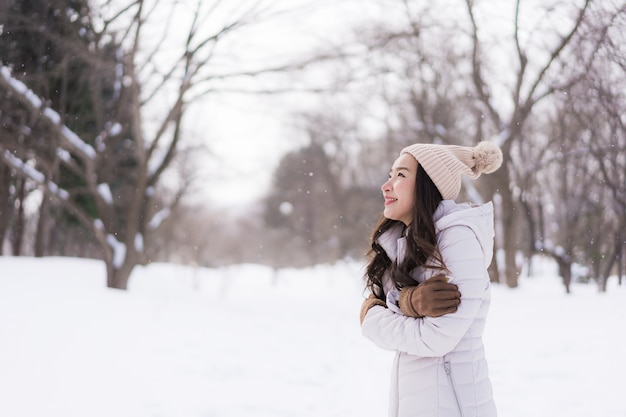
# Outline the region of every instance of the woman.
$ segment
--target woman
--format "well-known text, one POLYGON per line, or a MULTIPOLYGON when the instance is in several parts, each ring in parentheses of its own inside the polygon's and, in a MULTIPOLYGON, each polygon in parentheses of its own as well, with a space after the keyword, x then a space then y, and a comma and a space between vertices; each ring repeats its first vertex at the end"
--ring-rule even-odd
POLYGON ((492 203, 477 206, 454 203, 460 191, 462 174, 474 179, 482 174, 494 172, 502 164, 502 152, 492 142, 482 142, 475 147, 417 144, 404 148, 392 167, 389 180, 382 185, 385 204, 383 216, 374 230, 366 275, 367 286, 372 295, 364 301, 361 311, 362 333, 381 348, 397 351, 392 372, 389 415, 395 417, 494 417, 496 413, 482 341, 482 336, 490 299, 490 282, 487 270, 492 258, 494 232, 492 203))

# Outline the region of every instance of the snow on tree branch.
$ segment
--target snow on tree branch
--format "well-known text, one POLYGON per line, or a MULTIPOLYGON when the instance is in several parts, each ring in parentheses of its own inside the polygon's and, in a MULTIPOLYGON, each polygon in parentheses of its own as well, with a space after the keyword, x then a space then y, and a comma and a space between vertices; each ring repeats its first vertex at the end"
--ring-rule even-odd
POLYGON ((135 236, 134 242, 135 250, 138 252, 143 252, 144 248, 144 241, 143 236, 141 233, 137 233, 135 236))
POLYGON ((104 226, 101 221, 90 219, 88 215, 73 203, 70 197, 70 193, 66 190, 60 187, 52 181, 47 181, 45 175, 17 157, 0 143, 0 158, 7 163, 7 165, 15 169, 21 177, 27 178, 46 188, 46 192, 50 195, 56 198, 85 226, 94 231, 96 237, 105 241, 104 233, 104 226))
POLYGON ((13 77, 9 68, 3 65, 0 60, 0 86, 14 94, 19 101, 30 110, 32 114, 38 115, 52 127, 72 150, 86 159, 93 160, 97 157, 94 149, 66 126, 61 124, 61 117, 56 111, 48 107, 43 108, 45 103, 31 90, 22 82, 13 77))
POLYGON ((107 242, 111 248, 113 252, 113 267, 118 270, 123 264, 126 257, 126 245, 118 240, 114 235, 108 233, 107 238, 107 242))
POLYGON ((109 185, 106 183, 100 183, 97 188, 99 194, 104 201, 109 205, 113 205, 113 198, 109 185))
POLYGON ((158 212, 154 214, 154 215, 148 224, 149 231, 150 230, 156 230, 167 217, 169 217, 170 213, 170 209, 168 208, 164 208, 158 212))
POLYGON ((68 200, 69 194, 67 191, 61 188, 55 183, 51 181, 46 182, 45 175, 13 155, 10 151, 3 149, 0 144, 0 151, 2 151, 2 159, 8 164, 23 173, 27 177, 39 184, 46 186, 48 191, 63 200, 68 200))

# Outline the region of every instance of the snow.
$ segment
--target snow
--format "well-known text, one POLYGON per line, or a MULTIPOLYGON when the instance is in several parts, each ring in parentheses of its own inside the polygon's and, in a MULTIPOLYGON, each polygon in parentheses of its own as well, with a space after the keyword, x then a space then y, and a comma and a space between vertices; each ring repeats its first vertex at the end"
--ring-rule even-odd
POLYGON ((126 257, 126 245, 118 240, 114 235, 108 233, 107 238, 107 242, 113 251, 113 267, 118 270, 123 264, 126 257))
POLYGON ((115 136, 121 133, 122 131, 122 127, 120 123, 116 122, 109 128, 108 134, 111 136, 115 136))
POLYGON ((134 247, 136 251, 140 253, 143 252, 144 246, 144 242, 143 235, 140 233, 136 233, 134 241, 134 247))
POLYGON ((2 76, 16 92, 23 95, 28 99, 29 99, 34 107, 38 108, 42 105, 41 101, 25 84, 18 80, 12 77, 10 69, 2 64, 0 60, 0 76, 2 76))
POLYGON ((279 206, 279 210, 281 214, 285 216, 288 216, 293 212, 294 208, 294 204, 289 201, 283 201, 279 206))
POLYGON ((104 230, 104 224, 101 219, 95 219, 93 223, 95 228, 102 231, 104 230))
POLYGON ((16 169, 20 170, 30 178, 37 182, 41 183, 45 182, 45 176, 40 172, 13 155, 9 150, 4 150, 4 156, 5 160, 16 169))
POLYGON ((95 150, 91 146, 86 143, 77 135, 71 130, 64 125, 61 127, 61 131, 64 137, 76 148, 81 150, 81 152, 91 159, 95 159, 97 155, 95 150))
POLYGON ((45 117, 49 119, 51 123, 56 124, 60 124, 61 122, 60 116, 57 112, 52 109, 48 107, 44 109, 43 114, 45 117))
POLYGON ((57 184, 51 181, 50 180, 47 184, 47 186, 48 190, 53 194, 58 196, 60 199, 64 200, 68 200, 70 196, 68 192, 64 189, 60 188, 57 184))
POLYGON ((33 180, 39 183, 45 183, 49 191, 63 200, 67 200, 69 198, 69 194, 66 190, 59 187, 56 183, 49 181, 46 183, 44 174, 43 174, 31 166, 15 156, 9 151, 5 149, 4 154, 5 161, 15 168, 21 171, 33 180))
POLYGON ((106 183, 102 183, 97 186, 98 193, 107 205, 113 205, 113 198, 109 185, 106 183))
POLYGON ((56 150, 56 154, 59 158, 65 162, 70 163, 72 159, 71 156, 71 154, 67 151, 61 148, 57 148, 56 150))
MULTIPOLYGON (((21 417, 210 417, 340 417, 351 416, 378 417, 386 415, 388 380, 393 354, 378 349, 360 335, 358 313, 362 297, 361 264, 348 262, 305 269, 274 270, 258 265, 239 265, 217 269, 187 268, 164 263, 135 268, 128 291, 105 289, 105 267, 101 261, 60 258, 0 257, 0 416, 21 417)), ((494 285, 492 306, 484 339, 500 417, 625 417, 626 404, 623 400, 623 376, 626 372, 625 340, 626 290, 611 279, 607 294, 598 294, 595 285, 574 284, 570 295, 566 295, 551 263, 535 262, 535 277, 522 277, 518 290, 494 285)))
POLYGON ((156 230, 162 223, 165 220, 169 217, 170 213, 170 212, 169 208, 164 208, 159 211, 153 215, 153 216, 148 224, 148 228, 151 230, 156 230))
MULTIPOLYGON (((0 76, 4 78, 11 88, 29 100, 33 108, 41 108, 43 104, 42 100, 30 89, 22 82, 13 77, 9 68, 3 65, 0 60, 0 76)), ((62 134, 74 147, 78 149, 86 156, 91 159, 96 159, 96 151, 65 125, 60 125, 60 129, 62 134)), ((43 109, 43 116, 49 120, 52 124, 59 125, 61 121, 60 115, 53 109, 47 107, 43 109)))

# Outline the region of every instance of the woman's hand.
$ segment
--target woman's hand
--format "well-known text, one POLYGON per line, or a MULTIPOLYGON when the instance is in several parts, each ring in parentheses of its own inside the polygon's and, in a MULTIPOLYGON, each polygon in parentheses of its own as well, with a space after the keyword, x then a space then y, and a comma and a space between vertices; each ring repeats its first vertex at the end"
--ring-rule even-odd
POLYGON ((402 312, 405 316, 417 318, 426 317, 439 317, 456 311, 460 303, 461 294, 455 284, 448 283, 448 277, 442 274, 433 277, 416 286, 405 287, 400 291, 399 306, 402 312))
POLYGON ((386 308, 387 307, 385 302, 377 298, 372 294, 362 303, 360 314, 360 320, 361 324, 362 324, 365 317, 370 308, 374 306, 378 305, 382 306, 386 308))

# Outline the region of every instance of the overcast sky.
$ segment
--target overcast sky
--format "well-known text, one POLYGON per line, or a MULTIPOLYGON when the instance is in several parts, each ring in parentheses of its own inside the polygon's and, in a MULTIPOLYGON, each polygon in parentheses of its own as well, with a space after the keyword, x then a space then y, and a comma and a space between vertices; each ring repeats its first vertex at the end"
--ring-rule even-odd
MULTIPOLYGON (((207 198, 212 204, 224 207, 231 205, 244 205, 264 195, 270 184, 273 171, 282 155, 305 142, 291 126, 292 122, 291 112, 298 106, 306 106, 309 100, 304 96, 285 96, 275 97, 232 94, 212 95, 193 106, 187 117, 187 128, 190 135, 208 145, 212 155, 203 166, 207 171, 207 177, 201 198, 207 198)), ((237 42, 242 49, 241 58, 253 60, 263 56, 301 55, 321 45, 329 45, 340 41, 351 25, 374 13, 373 7, 362 7, 371 1, 341 0, 281 0, 273 3, 281 7, 290 7, 299 2, 305 6, 301 11, 273 19, 255 30, 253 37, 242 34, 237 42), (314 7, 305 7, 311 3, 314 7), (249 48, 247 54, 244 48, 249 48)))
MULTIPOLYGON (((201 197, 218 206, 244 205, 264 195, 268 188, 274 168, 284 153, 305 143, 305 138, 291 127, 293 120, 290 113, 297 108, 305 108, 312 100, 304 96, 258 97, 229 94, 225 95, 212 95, 192 108, 187 118, 187 128, 190 135, 208 145, 213 156, 203 163, 207 176, 201 197)), ((302 56, 318 47, 336 44, 351 36, 356 25, 375 19, 405 19, 406 15, 392 16, 390 4, 398 5, 399 0, 275 0, 270 3, 278 9, 305 6, 296 12, 283 15, 255 27, 253 32, 242 33, 235 41, 236 57, 244 62, 279 56, 302 56)), ((496 0, 481 2, 477 15, 480 20, 480 34, 494 40, 491 46, 500 47, 503 42, 511 40, 513 4, 496 0)), ((542 0, 528 0, 522 4, 522 15, 520 37, 522 42, 549 42, 546 38, 535 33, 536 26, 567 27, 563 22, 547 21, 540 22, 545 15, 537 15, 542 7, 536 7, 542 0)), ((489 61, 495 72, 507 71, 511 64, 505 54, 497 54, 499 59, 489 61), (499 71, 495 66, 503 67, 499 71)), ((446 17, 453 13, 466 14, 465 10, 453 1, 432 5, 444 7, 446 17)), ((264 79, 255 79, 251 82, 265 83, 264 79)), ((510 104, 507 98, 501 105, 510 104)))

